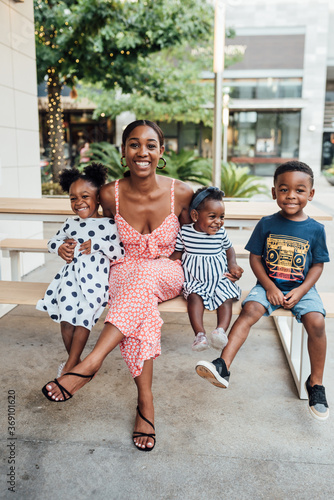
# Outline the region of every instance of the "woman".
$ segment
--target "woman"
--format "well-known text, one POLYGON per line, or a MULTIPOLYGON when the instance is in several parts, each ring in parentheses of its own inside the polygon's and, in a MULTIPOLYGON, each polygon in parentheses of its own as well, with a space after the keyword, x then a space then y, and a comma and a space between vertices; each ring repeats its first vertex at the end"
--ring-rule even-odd
POLYGON ((158 302, 170 299, 180 294, 184 277, 180 261, 173 261, 167 258, 173 253, 177 235, 180 225, 190 222, 188 210, 193 191, 190 187, 180 181, 156 174, 159 161, 166 162, 162 157, 164 150, 164 138, 161 129, 153 122, 139 120, 129 124, 123 132, 122 143, 122 165, 129 168, 130 174, 122 179, 109 183, 101 188, 100 199, 105 216, 114 217, 125 251, 125 259, 111 267, 109 286, 109 309, 104 327, 93 351, 73 369, 74 374, 67 374, 46 385, 47 397, 52 401, 64 401, 68 399, 89 380, 99 369, 106 356, 119 344, 122 355, 126 362, 137 386, 138 400, 137 412, 133 436, 134 443, 141 451, 151 451, 155 445, 153 396, 152 391, 153 361, 161 352, 160 341, 162 321, 158 311, 158 302))

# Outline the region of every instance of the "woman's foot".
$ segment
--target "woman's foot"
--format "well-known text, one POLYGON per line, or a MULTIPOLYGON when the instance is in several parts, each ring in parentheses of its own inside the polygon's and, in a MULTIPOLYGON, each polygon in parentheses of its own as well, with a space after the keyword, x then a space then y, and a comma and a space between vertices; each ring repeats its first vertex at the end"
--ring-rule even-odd
MULTIPOLYGON (((58 383, 69 393, 72 395, 84 386, 92 378, 84 378, 73 375, 65 375, 65 374, 58 378, 57 379, 58 383)), ((75 367, 71 371, 76 374, 88 376, 93 376, 99 368, 94 367, 87 363, 82 362, 75 367)), ((63 401, 64 399, 63 395, 58 385, 54 382, 50 382, 45 386, 49 397, 55 401, 63 401)))
POLYGON ((150 451, 154 447, 155 443, 154 416, 154 409, 153 402, 147 403, 142 402, 138 404, 135 423, 134 430, 133 440, 135 445, 142 450, 150 451), (148 434, 148 436, 136 435, 137 434, 148 434))

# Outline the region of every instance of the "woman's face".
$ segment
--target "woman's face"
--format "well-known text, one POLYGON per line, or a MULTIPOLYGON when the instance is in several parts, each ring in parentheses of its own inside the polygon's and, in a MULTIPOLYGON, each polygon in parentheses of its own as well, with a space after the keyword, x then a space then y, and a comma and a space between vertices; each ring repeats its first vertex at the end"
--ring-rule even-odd
POLYGON ((155 172, 158 162, 164 151, 164 146, 160 146, 159 138, 154 129, 146 125, 141 125, 132 130, 127 139, 125 145, 122 146, 122 152, 125 157, 127 165, 132 173, 142 176, 155 172))

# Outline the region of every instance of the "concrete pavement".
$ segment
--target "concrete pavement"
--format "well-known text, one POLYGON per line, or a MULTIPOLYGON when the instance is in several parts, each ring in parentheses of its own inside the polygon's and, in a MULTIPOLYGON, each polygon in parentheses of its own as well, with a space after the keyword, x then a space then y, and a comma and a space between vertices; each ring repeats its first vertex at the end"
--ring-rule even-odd
MULTIPOLYGON (((49 380, 55 377, 58 363, 65 357, 58 325, 32 307, 20 306, 0 319, 1 399, 1 436, 2 476, 0 497, 41 500, 84 499, 215 499, 221 497, 229 499, 313 499, 334 498, 333 474, 334 470, 334 324, 332 319, 327 319, 328 351, 324 382, 332 414, 326 423, 319 423, 309 415, 306 401, 300 401, 272 319, 263 318, 252 331, 233 364, 229 389, 223 390, 212 386, 197 376, 194 369, 197 359, 213 360, 219 351, 209 350, 199 356, 191 352, 192 332, 185 314, 165 314, 162 335, 162 355, 155 362, 154 385, 157 443, 153 452, 143 453, 135 448, 131 439, 135 415, 136 401, 135 385, 117 349, 109 355, 96 378, 67 402, 62 404, 49 403, 39 390, 49 380), (15 494, 9 490, 11 475, 15 485, 15 494), (12 437, 7 426, 14 427, 12 437)), ((334 215, 334 189, 322 178, 316 181, 316 195, 314 203, 334 215)), ((59 258, 48 255, 46 266, 35 271, 24 279, 48 282, 59 267, 59 258)), ((319 283, 319 290, 333 291, 332 279, 334 264, 329 262, 319 283)), ((85 353, 90 352, 104 323, 102 317, 91 334, 85 353)), ((233 243, 245 242, 249 235, 248 231, 228 230, 233 243)), ((326 223, 330 254, 334 255, 334 222, 326 223)), ((245 262, 246 270, 240 286, 247 289, 255 282, 245 262)), ((206 324, 215 325, 210 314, 206 324)), ((46 232, 54 233, 54 228, 46 227, 46 232)))

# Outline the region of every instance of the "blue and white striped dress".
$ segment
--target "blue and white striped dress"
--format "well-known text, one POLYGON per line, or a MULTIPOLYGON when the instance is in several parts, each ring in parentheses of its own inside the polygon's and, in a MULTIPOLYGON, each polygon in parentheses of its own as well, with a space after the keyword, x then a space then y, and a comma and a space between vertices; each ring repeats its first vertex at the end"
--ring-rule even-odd
POLYGON ((223 275, 228 271, 226 252, 232 245, 223 227, 214 235, 196 231, 193 224, 185 224, 179 231, 175 248, 176 251, 183 251, 182 258, 182 263, 185 277, 185 281, 183 285, 183 294, 186 299, 190 294, 194 293, 200 296, 203 300, 204 307, 209 310, 215 310, 228 299, 232 298, 239 299, 241 294, 240 288, 223 275))

